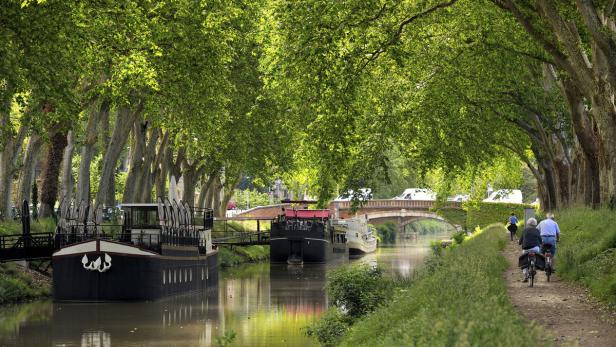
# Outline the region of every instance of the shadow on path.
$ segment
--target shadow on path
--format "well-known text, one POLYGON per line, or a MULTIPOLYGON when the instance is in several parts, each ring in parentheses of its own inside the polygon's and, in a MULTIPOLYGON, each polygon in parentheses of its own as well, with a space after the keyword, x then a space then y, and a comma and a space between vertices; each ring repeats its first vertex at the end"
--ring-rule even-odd
MULTIPOLYGON (((558 276, 552 275, 551 282, 547 282, 544 272, 538 272, 533 289, 528 287, 528 283, 522 283, 523 276, 517 265, 520 249, 517 242, 508 242, 503 254, 508 259, 510 267, 503 273, 508 293, 515 308, 526 318, 542 326, 549 335, 544 338, 552 340, 558 346, 616 346, 616 325, 608 323, 608 314, 602 306, 593 301, 586 290, 561 280, 558 276)), ((558 261, 556 257, 555 264, 558 270, 558 261)))

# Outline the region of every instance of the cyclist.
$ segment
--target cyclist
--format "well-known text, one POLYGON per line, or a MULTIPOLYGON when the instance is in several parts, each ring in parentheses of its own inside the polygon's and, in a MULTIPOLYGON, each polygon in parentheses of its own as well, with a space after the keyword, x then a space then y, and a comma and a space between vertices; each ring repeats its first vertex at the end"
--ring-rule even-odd
POLYGON ((507 227, 510 233, 510 240, 513 241, 518 227, 517 228, 518 219, 515 214, 515 213, 512 212, 511 215, 508 220, 509 225, 507 227))
MULTIPOLYGON (((522 255, 525 255, 530 252, 540 253, 541 240, 540 231, 536 228, 537 222, 535 218, 529 218, 526 223, 526 227, 523 231, 518 243, 523 247, 522 255)), ((528 282, 528 267, 523 269, 524 278, 524 282, 528 282)))
POLYGON ((543 248, 547 249, 551 248, 551 252, 553 259, 556 252, 556 243, 559 242, 560 236, 560 232, 558 224, 554 220, 554 213, 547 213, 546 216, 547 218, 540 222, 537 227, 540 231, 541 238, 542 240, 543 248))

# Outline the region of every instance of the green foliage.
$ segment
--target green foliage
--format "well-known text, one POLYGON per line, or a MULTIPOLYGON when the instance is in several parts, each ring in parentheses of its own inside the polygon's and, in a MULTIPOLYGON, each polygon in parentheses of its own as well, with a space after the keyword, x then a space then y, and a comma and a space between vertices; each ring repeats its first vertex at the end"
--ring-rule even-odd
MULTIPOLYGON (((46 218, 36 221, 31 219, 31 232, 35 233, 42 232, 54 232, 56 227, 55 221, 51 218, 46 218)), ((22 234, 22 229, 21 222, 9 220, 0 223, 0 235, 7 235, 22 234)))
POLYGON ((593 295, 612 306, 616 308, 616 227, 616 216, 613 211, 606 209, 596 210, 578 208, 559 211, 555 215, 561 231, 561 241, 558 245, 555 261, 559 275, 566 279, 580 282, 589 287, 593 295))
POLYGON ((391 244, 395 243, 396 239, 396 235, 398 228, 396 224, 392 222, 386 222, 388 223, 380 224, 376 225, 375 228, 378 236, 381 242, 387 244, 391 244))
POLYGON ((456 229, 449 223, 434 219, 421 219, 407 225, 405 231, 415 232, 421 235, 439 234, 452 233, 456 229))
POLYGON ((31 276, 22 270, 15 264, 10 263, 5 264, 0 264, 0 304, 22 301, 26 300, 51 295, 51 286, 47 283, 36 283, 31 276))
POLYGON ((511 213, 515 213, 519 220, 523 220, 524 212, 524 208, 534 208, 534 206, 522 204, 498 203, 494 203, 471 201, 464 203, 463 207, 467 213, 467 227, 471 228, 480 227, 484 227, 490 224, 500 222, 506 224, 511 213))
POLYGON ((464 240, 465 240, 467 235, 466 232, 462 231, 461 231, 453 234, 453 237, 452 237, 456 244, 462 244, 464 240))
POLYGON ((336 346, 340 340, 349 330, 349 324, 348 320, 340 311, 337 307, 331 308, 313 324, 307 327, 305 332, 308 336, 312 336, 316 338, 323 347, 336 346))
POLYGON ((231 267, 250 262, 257 262, 269 259, 269 246, 253 245, 254 246, 235 247, 223 246, 219 247, 218 262, 221 267, 231 267))
POLYGON ((415 280, 410 282, 387 304, 359 320, 341 342, 341 346, 457 346, 470 345, 477 346, 500 345, 533 346, 539 344, 541 333, 539 329, 528 325, 517 313, 508 298, 501 274, 509 266, 500 253, 505 242, 505 235, 500 227, 495 227, 468 240, 458 247, 444 252, 437 263, 420 271, 415 280))
POLYGON ((234 200, 238 209, 244 210, 249 208, 253 208, 259 206, 264 206, 270 204, 270 196, 266 193, 262 193, 256 190, 250 190, 236 190, 234 196, 234 200))
POLYGON ((218 346, 223 347, 229 346, 234 340, 235 339, 237 334, 234 330, 227 330, 223 335, 219 336, 216 337, 216 341, 218 345, 218 346))
POLYGON ((442 207, 443 208, 437 208, 435 212, 440 216, 447 220, 449 222, 455 225, 458 225, 464 228, 467 224, 467 211, 463 209, 442 207))
POLYGON ((392 285, 391 281, 385 278, 380 268, 366 265, 352 265, 340 268, 331 271, 328 275, 327 291, 329 300, 338 308, 342 310, 350 322, 374 310, 385 302, 392 295, 392 285))

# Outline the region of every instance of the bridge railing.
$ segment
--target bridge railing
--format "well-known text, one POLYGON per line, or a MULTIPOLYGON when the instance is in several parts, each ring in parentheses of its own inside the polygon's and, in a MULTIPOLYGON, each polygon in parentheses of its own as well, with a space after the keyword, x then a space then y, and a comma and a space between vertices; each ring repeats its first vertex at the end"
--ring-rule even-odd
MULTIPOLYGON (((385 208, 396 209, 431 209, 436 203, 436 201, 428 200, 404 200, 382 199, 374 199, 366 202, 358 208, 369 209, 385 208)), ((336 202, 332 202, 331 207, 341 209, 349 209, 353 206, 351 201, 338 201, 336 202)), ((443 203, 443 206, 450 207, 460 207, 460 203, 448 201, 443 203)))

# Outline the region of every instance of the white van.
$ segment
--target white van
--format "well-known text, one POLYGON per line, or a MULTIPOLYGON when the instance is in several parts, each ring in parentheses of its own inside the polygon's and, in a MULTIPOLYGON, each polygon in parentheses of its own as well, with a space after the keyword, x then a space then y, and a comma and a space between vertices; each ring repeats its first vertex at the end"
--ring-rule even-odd
POLYGON ((409 188, 405 189, 403 193, 393 198, 395 200, 411 200, 432 201, 436 201, 436 193, 430 189, 426 188, 409 188))
POLYGON ((506 203, 523 204, 523 196, 521 190, 515 189, 499 189, 499 190, 492 192, 489 197, 483 200, 485 202, 506 203))

